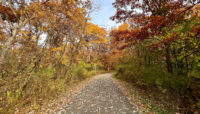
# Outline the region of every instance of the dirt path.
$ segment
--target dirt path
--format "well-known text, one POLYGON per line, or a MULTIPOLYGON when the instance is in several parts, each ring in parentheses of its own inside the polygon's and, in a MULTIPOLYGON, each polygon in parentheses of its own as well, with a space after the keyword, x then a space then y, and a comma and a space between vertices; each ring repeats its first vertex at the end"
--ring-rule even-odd
POLYGON ((73 98, 71 100, 65 107, 58 112, 56 113, 59 114, 119 114, 139 114, 139 112, 137 106, 130 103, 129 99, 125 96, 113 81, 111 78, 112 73, 111 75, 110 73, 108 74, 103 74, 96 77, 82 90, 80 94, 79 94, 73 98))

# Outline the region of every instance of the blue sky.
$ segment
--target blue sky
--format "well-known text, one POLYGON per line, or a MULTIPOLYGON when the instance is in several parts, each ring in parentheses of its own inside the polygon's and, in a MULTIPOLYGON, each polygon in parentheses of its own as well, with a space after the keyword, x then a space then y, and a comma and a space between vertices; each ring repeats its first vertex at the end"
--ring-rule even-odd
POLYGON ((103 27, 105 27, 109 29, 113 27, 120 25, 114 22, 115 21, 110 20, 110 17, 114 15, 116 12, 115 8, 112 5, 112 3, 116 0, 94 0, 97 2, 97 6, 98 4, 100 5, 100 9, 99 9, 95 12, 91 14, 92 20, 91 20, 93 23, 103 27))

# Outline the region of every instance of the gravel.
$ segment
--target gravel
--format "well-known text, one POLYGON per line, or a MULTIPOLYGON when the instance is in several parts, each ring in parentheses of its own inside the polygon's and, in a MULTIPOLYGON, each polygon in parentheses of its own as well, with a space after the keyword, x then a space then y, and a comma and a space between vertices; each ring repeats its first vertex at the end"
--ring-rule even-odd
POLYGON ((113 81, 111 77, 112 74, 110 73, 106 73, 108 74, 102 74, 98 76, 97 76, 84 88, 82 90, 79 94, 73 97, 67 104, 67 105, 60 109, 56 114, 141 114, 137 106, 130 102, 130 101, 127 96, 123 94, 123 93, 113 81))

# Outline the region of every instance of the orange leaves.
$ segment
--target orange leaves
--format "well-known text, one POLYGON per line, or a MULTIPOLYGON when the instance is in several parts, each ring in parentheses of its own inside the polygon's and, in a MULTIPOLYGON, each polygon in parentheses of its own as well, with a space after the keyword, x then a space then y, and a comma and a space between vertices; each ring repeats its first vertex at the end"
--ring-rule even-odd
POLYGON ((91 42, 99 44, 101 43, 105 43, 109 41, 108 40, 106 36, 107 34, 107 32, 102 28, 97 25, 95 25, 92 23, 88 23, 87 26, 86 30, 86 34, 88 38, 89 39, 85 39, 89 41, 90 39, 91 41, 91 42))
POLYGON ((16 14, 19 16, 17 18, 12 11, 8 6, 3 6, 1 3, 0 5, 0 14, 3 20, 9 20, 13 22, 16 22, 18 20, 16 19, 20 17, 20 14, 16 14))
POLYGON ((150 37, 154 35, 157 35, 162 33, 162 28, 169 26, 173 26, 174 22, 181 21, 182 21, 184 13, 181 13, 189 10, 196 5, 196 7, 198 10, 199 0, 189 1, 184 1, 187 2, 183 4, 181 0, 167 0, 169 1, 163 0, 145 0, 141 2, 138 2, 138 0, 118 0, 113 4, 116 9, 117 9, 117 13, 111 18, 114 20, 121 21, 128 20, 132 24, 141 28, 140 35, 136 37, 138 38, 136 39, 144 39, 150 37), (126 7, 131 7, 130 9, 126 7), (197 4, 192 4, 192 3, 196 3, 197 4))
MULTIPOLYGON (((123 49, 127 47, 136 43, 139 43, 145 39, 150 39, 156 36, 162 35, 166 32, 164 31, 163 33, 163 28, 173 28, 176 24, 181 22, 184 21, 186 14, 190 19, 193 14, 194 14, 198 16, 198 10, 199 6, 199 2, 196 4, 191 5, 190 1, 187 1, 187 5, 181 4, 183 3, 179 0, 159 1, 161 0, 150 1, 152 0, 146 0, 139 4, 137 0, 119 0, 114 3, 114 7, 117 9, 117 13, 112 17, 113 20, 122 21, 127 20, 131 26, 132 30, 129 30, 130 27, 125 23, 122 25, 116 30, 112 30, 110 34, 113 38, 113 41, 118 49, 123 49), (196 12, 192 14, 183 13, 181 12, 185 12, 188 10, 193 7, 195 7, 192 9, 196 12), (128 7, 131 6, 131 7, 132 8, 128 9, 125 7, 128 7), (140 9, 142 11, 137 11, 140 9)), ((161 42, 160 43, 162 44, 168 42, 172 42, 177 39, 174 35, 173 37, 168 38, 161 42)), ((196 31, 200 31, 197 27, 195 31, 198 36, 200 34, 196 31)))
POLYGON ((63 47, 54 47, 50 50, 54 52, 58 51, 62 51, 63 49, 63 47))
POLYGON ((199 26, 195 26, 197 27, 194 27, 193 33, 194 32, 196 37, 200 37, 200 27, 199 26))
POLYGON ((128 27, 129 25, 128 26, 126 22, 125 24, 124 24, 117 29, 111 31, 110 36, 111 36, 113 41, 115 45, 118 49, 123 49, 132 45, 136 43, 135 42, 144 40, 146 38, 149 36, 149 32, 147 30, 148 28, 147 27, 135 29, 132 29, 132 30, 128 27))
POLYGON ((195 15, 199 17, 200 19, 200 4, 197 4, 196 6, 192 8, 192 15, 194 16, 195 15))
POLYGON ((97 34, 106 35, 106 31, 102 28, 101 29, 98 25, 94 25, 93 23, 88 23, 86 31, 88 35, 97 34))
POLYGON ((119 27, 118 29, 119 31, 130 30, 130 27, 126 22, 124 23, 120 26, 119 27))

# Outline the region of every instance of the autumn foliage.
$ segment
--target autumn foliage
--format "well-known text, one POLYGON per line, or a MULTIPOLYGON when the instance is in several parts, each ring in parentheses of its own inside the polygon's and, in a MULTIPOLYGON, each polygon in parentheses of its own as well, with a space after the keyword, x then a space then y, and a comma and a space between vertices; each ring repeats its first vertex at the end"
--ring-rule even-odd
POLYGON ((115 77, 123 79, 132 83, 147 93, 149 98, 153 96, 160 102, 156 104, 169 110, 158 110, 162 113, 199 113, 200 105, 200 22, 200 0, 116 0, 113 4, 117 12, 110 18, 114 21, 124 23, 120 26, 113 29, 108 33, 106 28, 101 27, 90 22, 90 14, 93 10, 92 0, 1 0, 0 3, 0 113, 16 113, 21 111, 25 113, 31 110, 38 110, 43 103, 54 98, 60 94, 65 92, 69 89, 68 87, 95 74, 100 71, 116 69, 115 77), (160 104, 161 101, 167 101, 171 102, 172 106, 166 103, 160 104), (28 106, 30 110, 22 110, 28 106))
POLYGON ((89 0, 30 0, 10 0, 4 1, 4 0, 0 2, 0 113, 13 113, 18 110, 27 112, 21 108, 28 107, 32 110, 38 110, 43 103, 49 99, 53 99, 61 93, 64 93, 70 85, 76 84, 78 82, 95 74, 100 70, 104 70, 105 68, 100 58, 104 54, 109 53, 106 50, 109 42, 106 30, 90 22, 90 13, 92 10, 92 2, 89 0))
MULTIPOLYGON (((110 19, 120 22, 125 22, 117 29, 113 29, 110 34, 111 34, 113 41, 112 45, 118 50, 124 50, 126 53, 117 69, 117 76, 129 81, 136 82, 137 85, 144 87, 150 88, 153 90, 156 88, 166 95, 166 101, 170 101, 169 97, 171 93, 176 93, 178 97, 179 101, 176 102, 174 108, 176 112, 177 110, 175 107, 184 107, 178 112, 185 113, 190 113, 199 112, 200 107, 199 106, 199 95, 200 90, 199 81, 199 60, 200 48, 199 35, 200 11, 199 13, 200 1, 198 0, 194 0, 190 1, 184 0, 143 0, 142 2, 137 0, 117 0, 112 4, 117 10, 116 14, 110 19)), ((171 101, 175 101, 175 99, 171 98, 171 101)))

